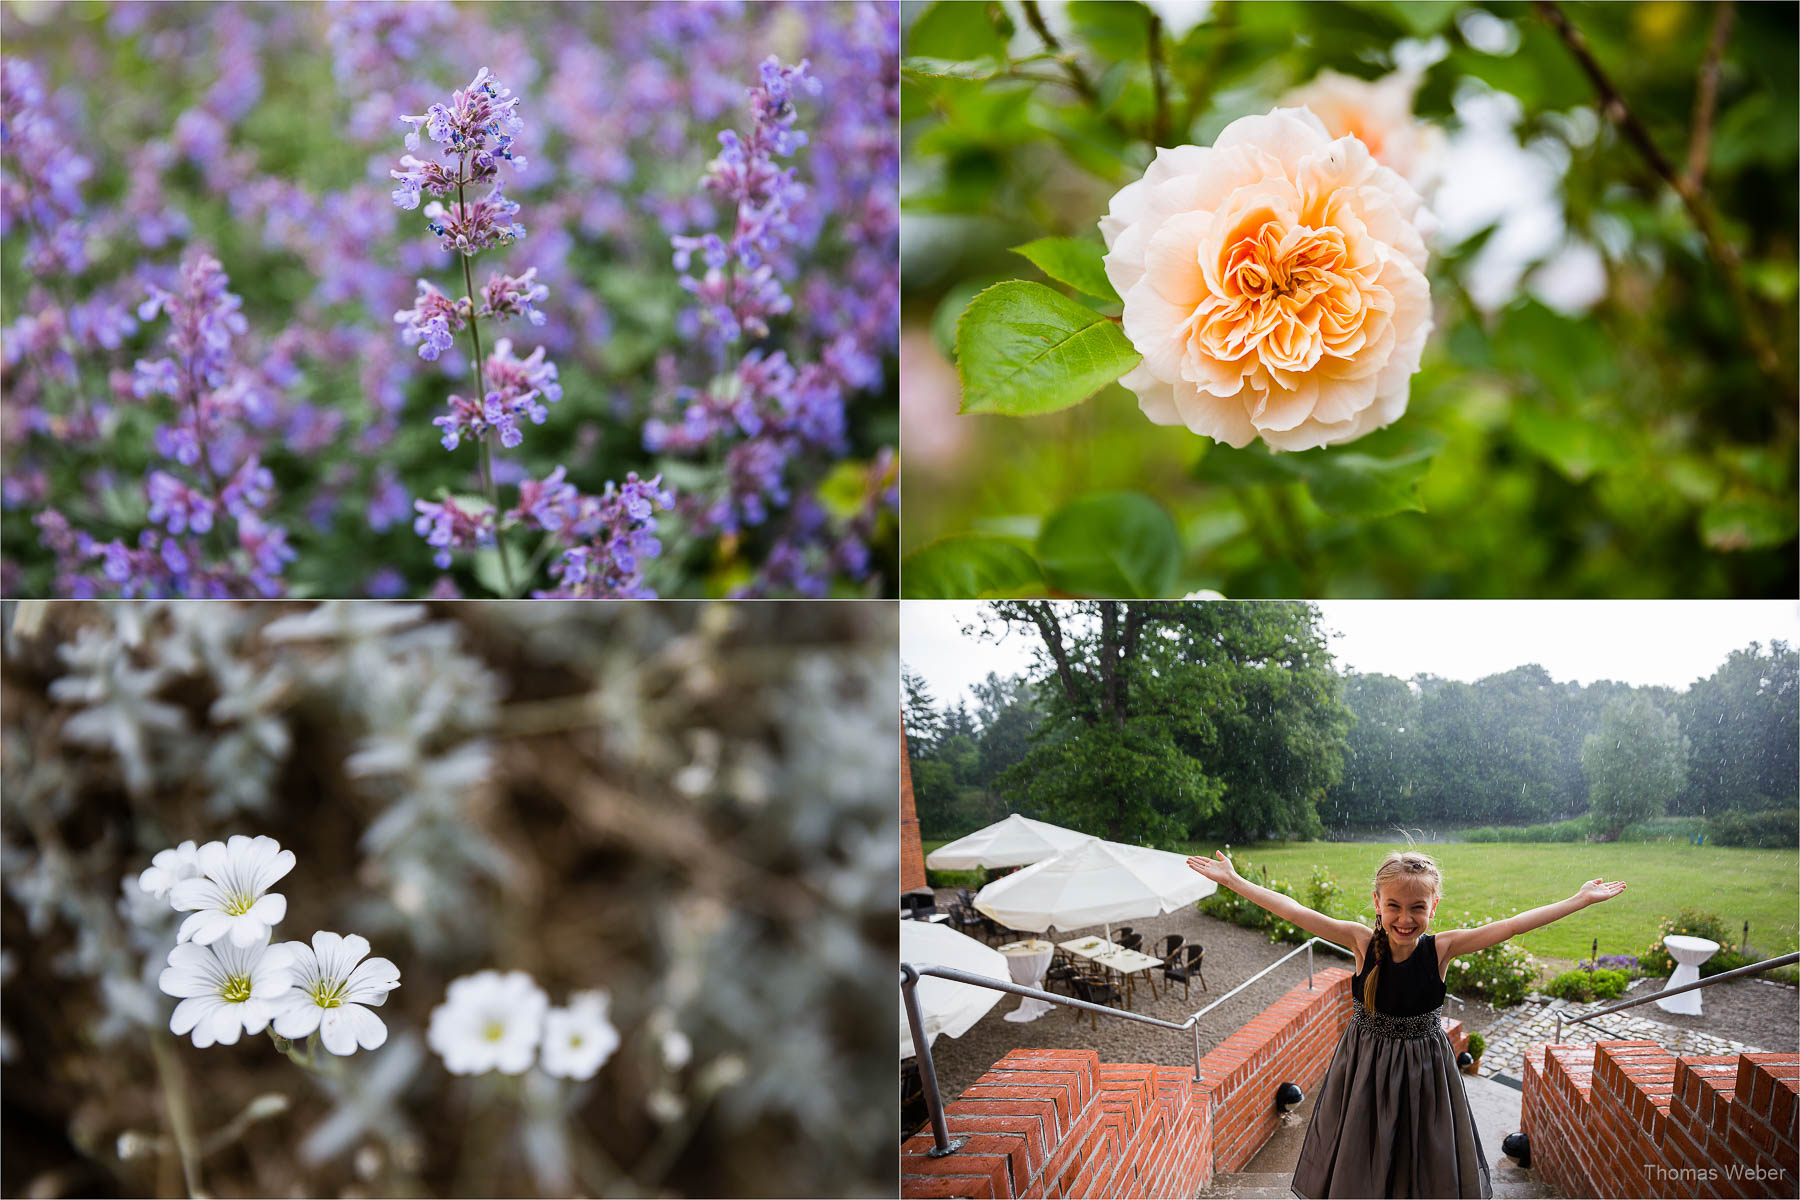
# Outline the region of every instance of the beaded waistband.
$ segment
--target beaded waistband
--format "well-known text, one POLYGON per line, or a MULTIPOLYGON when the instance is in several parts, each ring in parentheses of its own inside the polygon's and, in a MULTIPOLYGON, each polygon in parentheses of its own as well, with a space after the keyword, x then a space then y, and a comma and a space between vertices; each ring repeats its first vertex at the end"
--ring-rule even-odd
POLYGON ((1393 1039, 1416 1039, 1441 1034, 1442 1005, 1427 1013, 1401 1017, 1365 1009, 1360 1000, 1353 999, 1351 1025, 1380 1038, 1393 1039))

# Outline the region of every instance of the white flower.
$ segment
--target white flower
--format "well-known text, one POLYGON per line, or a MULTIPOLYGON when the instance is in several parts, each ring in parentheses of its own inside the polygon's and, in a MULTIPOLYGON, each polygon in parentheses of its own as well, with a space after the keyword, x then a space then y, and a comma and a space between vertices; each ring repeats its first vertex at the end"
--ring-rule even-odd
POLYGON ((168 965, 158 979, 160 991, 181 998, 170 1019, 170 1031, 180 1036, 191 1032, 194 1045, 202 1049, 215 1044, 236 1044, 242 1032, 260 1033, 280 1009, 280 999, 290 986, 290 953, 285 946, 269 946, 266 933, 246 947, 223 942, 215 945, 180 943, 169 952, 168 965))
POLYGON ((590 1079, 620 1045, 620 1036, 608 1019, 609 998, 604 991, 595 990, 573 994, 568 1008, 550 1008, 545 1015, 542 1050, 542 1067, 551 1075, 580 1080, 590 1079))
POLYGON ((166 898, 175 884, 199 875, 201 871, 196 843, 190 839, 173 848, 161 851, 153 856, 152 865, 138 876, 138 885, 144 892, 159 898, 166 898))
POLYGON ((525 972, 485 970, 450 982, 445 1002, 432 1010, 427 1036, 428 1045, 445 1061, 446 1069, 456 1074, 476 1074, 495 1069, 508 1074, 521 1074, 533 1064, 549 999, 525 972))
POLYGON ((184 921, 178 933, 178 941, 209 945, 229 933, 233 944, 243 948, 267 937, 270 929, 286 916, 286 901, 284 895, 263 893, 295 867, 294 853, 280 849, 278 841, 267 836, 249 837, 234 834, 227 843, 213 841, 201 846, 197 854, 201 876, 176 883, 169 896, 174 909, 198 911, 184 921))
POLYGON ((275 1032, 293 1041, 318 1032, 325 1049, 336 1055, 350 1055, 359 1047, 372 1051, 385 1043, 388 1031, 383 1021, 367 1007, 384 1005, 388 992, 399 986, 399 970, 393 962, 380 956, 363 961, 371 945, 360 936, 318 930, 309 945, 296 941, 282 943, 292 956, 292 987, 283 999, 285 1007, 274 1020, 275 1032))

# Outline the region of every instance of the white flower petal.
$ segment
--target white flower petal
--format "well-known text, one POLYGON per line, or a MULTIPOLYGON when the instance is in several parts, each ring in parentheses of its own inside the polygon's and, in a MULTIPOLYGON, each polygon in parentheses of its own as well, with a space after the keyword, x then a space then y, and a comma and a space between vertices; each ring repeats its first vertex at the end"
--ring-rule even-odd
POLYGON ((204 996, 193 996, 180 1001, 171 1016, 170 1031, 179 1036, 188 1034, 211 1017, 214 1007, 223 1006, 224 1002, 216 994, 204 996))
POLYGON ((217 910, 202 910, 193 914, 184 921, 178 932, 178 942, 190 941, 205 946, 215 943, 230 930, 234 919, 217 910))
POLYGON ((276 1033, 287 1039, 294 1040, 306 1038, 318 1029, 325 1011, 317 1006, 309 996, 302 994, 276 1015, 273 1023, 276 1033))

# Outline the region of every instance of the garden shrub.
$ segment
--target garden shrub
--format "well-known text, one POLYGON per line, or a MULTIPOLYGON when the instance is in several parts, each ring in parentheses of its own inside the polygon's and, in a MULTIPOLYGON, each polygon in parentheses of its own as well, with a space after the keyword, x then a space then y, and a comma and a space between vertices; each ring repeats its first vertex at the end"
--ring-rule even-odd
POLYGON ((1728 811, 1706 818, 1706 837, 1718 845, 1766 848, 1791 848, 1800 843, 1800 804, 1791 803, 1786 807, 1751 813, 1728 811))
MULTIPOLYGON (((1478 995, 1496 1007, 1508 1007, 1521 1003, 1532 988, 1537 972, 1537 959, 1510 940, 1451 960, 1445 979, 1447 991, 1460 996, 1478 995)), ((1456 923, 1444 922, 1445 927, 1477 928, 1490 922, 1491 918, 1473 918, 1464 912, 1456 923)))
POLYGON ((1593 971, 1578 969, 1562 973, 1549 982, 1543 990, 1546 994, 1570 1001, 1586 1002, 1597 999, 1604 1000, 1617 999, 1626 989, 1629 977, 1622 971, 1603 969, 1593 971))
POLYGON ((1717 942, 1721 949, 1699 967, 1701 977, 1708 977, 1758 960, 1744 955, 1743 948, 1730 934, 1724 920, 1715 914, 1692 908, 1682 908, 1675 919, 1662 921, 1657 935, 1649 949, 1640 956, 1640 968, 1648 975, 1666 977, 1672 974, 1676 964, 1661 939, 1670 934, 1698 937, 1717 942))

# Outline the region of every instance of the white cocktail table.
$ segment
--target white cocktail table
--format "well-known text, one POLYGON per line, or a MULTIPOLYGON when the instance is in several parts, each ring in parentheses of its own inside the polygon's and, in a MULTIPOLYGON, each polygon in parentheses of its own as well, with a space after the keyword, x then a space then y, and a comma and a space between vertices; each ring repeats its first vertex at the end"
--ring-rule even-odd
MULTIPOLYGON (((1013 982, 1042 989, 1044 975, 1053 956, 1055 947, 1048 941, 1033 939, 999 946, 998 951, 1005 957, 1013 982)), ((1024 997, 1017 1009, 1003 1014, 1003 1019, 1014 1022, 1024 1022, 1034 1020, 1054 1010, 1055 1004, 1032 997, 1024 997)))
MULTIPOLYGON (((1699 967, 1721 948, 1718 942, 1707 939, 1681 935, 1666 935, 1663 941, 1678 965, 1664 987, 1677 987, 1696 982, 1700 977, 1699 967)), ((1702 1013, 1701 990, 1697 989, 1679 995, 1655 1000, 1657 1005, 1667 1012, 1697 1015, 1702 1013)))

